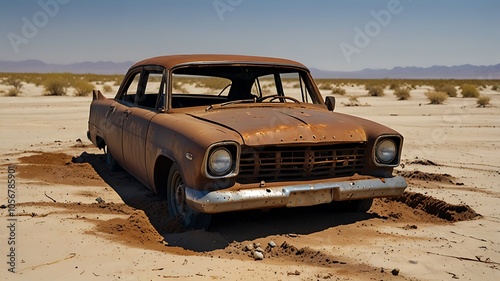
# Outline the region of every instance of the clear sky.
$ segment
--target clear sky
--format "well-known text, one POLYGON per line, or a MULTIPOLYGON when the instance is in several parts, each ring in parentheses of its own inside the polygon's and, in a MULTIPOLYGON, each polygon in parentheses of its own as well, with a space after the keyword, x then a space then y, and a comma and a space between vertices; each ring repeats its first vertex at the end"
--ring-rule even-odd
POLYGON ((282 57, 297 60, 311 67, 329 70, 349 71, 367 68, 391 68, 395 66, 418 66, 474 64, 479 65, 490 65, 500 63, 500 0, 339 0, 335 1, 303 0, 145 0, 141 1, 115 0, 0 0, 0 60, 14 60, 37 59, 49 63, 70 63, 86 61, 135 61, 158 55, 186 53, 230 53, 282 57))

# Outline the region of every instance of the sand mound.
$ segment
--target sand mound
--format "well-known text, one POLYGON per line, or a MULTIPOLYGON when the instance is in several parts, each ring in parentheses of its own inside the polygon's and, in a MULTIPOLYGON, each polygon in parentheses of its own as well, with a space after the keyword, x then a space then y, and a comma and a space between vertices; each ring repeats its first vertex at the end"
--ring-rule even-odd
POLYGON ((397 174, 403 176, 404 178, 414 180, 431 181, 446 182, 453 183, 453 178, 452 176, 448 174, 428 173, 416 170, 412 171, 396 171, 397 174))
POLYGON ((471 220, 482 216, 473 210, 473 209, 466 205, 455 205, 447 203, 444 201, 428 196, 419 193, 405 192, 402 196, 386 199, 390 200, 403 203, 410 207, 414 209, 425 211, 427 213, 451 222, 471 220))
POLYGON ((64 153, 35 152, 35 154, 28 156, 20 157, 19 172, 22 178, 33 180, 39 183, 51 184, 81 185, 86 186, 106 186, 106 184, 96 171, 92 167, 89 163, 73 163, 73 157, 64 153))

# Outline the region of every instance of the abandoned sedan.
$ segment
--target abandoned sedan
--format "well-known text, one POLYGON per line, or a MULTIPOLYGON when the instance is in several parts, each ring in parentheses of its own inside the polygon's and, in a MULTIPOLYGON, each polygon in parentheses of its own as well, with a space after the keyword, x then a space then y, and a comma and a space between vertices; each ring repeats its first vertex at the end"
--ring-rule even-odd
POLYGON ((284 207, 307 206, 322 204, 340 205, 351 211, 368 211, 374 198, 402 195, 407 185, 402 177, 393 175, 393 168, 399 165, 403 138, 399 133, 385 126, 360 118, 334 112, 335 98, 326 96, 325 102, 305 65, 290 60, 262 57, 227 55, 175 55, 150 58, 137 63, 130 68, 114 99, 108 99, 98 91, 94 91, 90 109, 88 138, 98 147, 105 150, 108 165, 113 169, 119 165, 156 193, 165 198, 170 217, 180 217, 186 228, 205 228, 209 226, 211 214, 230 211, 284 207))

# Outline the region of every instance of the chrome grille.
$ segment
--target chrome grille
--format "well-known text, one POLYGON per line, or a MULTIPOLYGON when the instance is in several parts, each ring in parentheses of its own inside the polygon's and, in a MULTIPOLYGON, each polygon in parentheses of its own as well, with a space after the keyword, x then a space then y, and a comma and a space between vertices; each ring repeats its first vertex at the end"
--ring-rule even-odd
POLYGON ((241 183, 246 183, 259 182, 263 180, 268 182, 279 181, 305 180, 320 179, 336 177, 350 176, 361 171, 363 169, 365 161, 365 143, 348 143, 343 144, 316 146, 267 147, 261 148, 242 147, 239 174, 236 180, 241 183))

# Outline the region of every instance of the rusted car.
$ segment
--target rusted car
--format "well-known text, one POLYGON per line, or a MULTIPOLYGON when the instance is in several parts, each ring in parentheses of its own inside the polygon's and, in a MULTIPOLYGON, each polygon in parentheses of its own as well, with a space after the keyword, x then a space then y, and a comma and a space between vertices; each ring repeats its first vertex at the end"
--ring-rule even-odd
POLYGON ((227 55, 174 55, 151 58, 138 62, 129 69, 115 97, 106 99, 99 91, 94 91, 88 125, 88 137, 95 146, 105 150, 107 162, 112 169, 120 166, 160 196, 164 197, 171 217, 181 218, 186 228, 205 228, 209 226, 211 214, 232 211, 329 204, 353 211, 368 211, 374 198, 402 195, 407 185, 402 177, 393 175, 393 168, 399 165, 403 139, 399 133, 378 123, 334 111, 335 99, 331 95, 323 99, 308 69, 300 63, 290 60, 262 57, 227 55))

